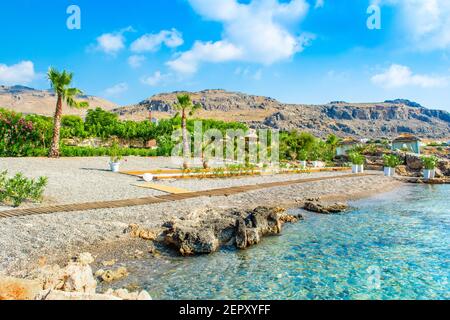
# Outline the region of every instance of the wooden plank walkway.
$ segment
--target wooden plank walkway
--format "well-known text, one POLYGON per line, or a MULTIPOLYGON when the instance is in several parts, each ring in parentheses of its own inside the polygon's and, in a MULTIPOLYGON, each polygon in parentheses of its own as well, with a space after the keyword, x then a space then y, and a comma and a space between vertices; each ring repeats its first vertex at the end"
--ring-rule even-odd
POLYGON ((26 216, 68 212, 75 212, 102 209, 106 209, 121 208, 156 204, 183 200, 202 197, 230 196, 236 194, 269 188, 314 182, 341 179, 345 179, 366 176, 371 176, 375 174, 364 173, 366 174, 351 174, 327 177, 312 178, 266 183, 254 185, 238 186, 234 187, 217 189, 186 193, 178 194, 173 194, 143 198, 119 200, 98 202, 94 202, 74 204, 60 205, 45 207, 0 211, 0 218, 22 217, 26 216))

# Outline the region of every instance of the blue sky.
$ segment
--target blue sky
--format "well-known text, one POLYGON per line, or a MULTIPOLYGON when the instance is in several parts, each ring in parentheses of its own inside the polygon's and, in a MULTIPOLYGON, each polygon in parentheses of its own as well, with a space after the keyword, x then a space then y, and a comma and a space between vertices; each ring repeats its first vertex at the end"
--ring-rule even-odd
POLYGON ((248 0, 130 0, 126 1, 86 0, 57 1, 17 0, 3 3, 0 13, 0 24, 3 31, 0 35, 0 85, 22 84, 43 89, 48 87, 44 74, 50 65, 75 72, 75 84, 89 94, 101 96, 121 104, 136 103, 156 93, 183 90, 195 91, 212 88, 218 88, 273 97, 283 102, 302 103, 324 103, 334 100, 354 102, 374 102, 397 98, 406 98, 417 101, 428 107, 450 110, 450 18, 450 2, 446 0, 248 0), (368 6, 376 4, 381 12, 381 30, 370 30, 366 23, 368 6), (66 23, 70 15, 65 12, 70 5, 77 5, 81 11, 81 30, 68 30, 66 23))

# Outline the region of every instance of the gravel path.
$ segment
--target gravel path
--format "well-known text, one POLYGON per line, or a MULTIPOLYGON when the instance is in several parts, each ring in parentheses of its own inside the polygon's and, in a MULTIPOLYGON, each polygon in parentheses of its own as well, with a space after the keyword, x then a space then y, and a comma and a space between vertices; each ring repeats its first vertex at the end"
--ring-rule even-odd
MULTIPOLYGON (((160 195, 165 194, 154 190, 139 188, 132 185, 141 182, 140 178, 114 173, 107 170, 109 158, 97 158, 69 158, 57 159, 31 158, 0 158, 0 171, 7 170, 12 175, 18 172, 22 172, 29 177, 47 176, 49 180, 43 204, 24 204, 23 207, 47 206, 57 204, 66 204, 127 199, 160 195)), ((229 179, 198 179, 194 180, 188 179, 172 181, 161 181, 157 183, 186 189, 192 191, 198 191, 261 183, 299 179, 303 177, 318 177, 336 175, 336 173, 316 173, 314 174, 288 175, 247 177, 229 179)), ((174 167, 167 158, 151 158, 128 157, 120 169, 127 171, 139 170, 172 168, 174 167)), ((0 210, 10 209, 1 206, 0 210)))
MULTIPOLYGON (((399 186, 400 182, 379 175, 374 176, 360 177, 314 182, 254 191, 226 197, 206 197, 161 204, 126 208, 108 209, 4 219, 0 220, 0 272, 20 276, 20 272, 34 267, 40 257, 45 257, 52 261, 62 256, 81 251, 86 247, 97 246, 124 238, 123 231, 131 222, 148 227, 154 227, 173 217, 181 217, 194 211, 209 208, 244 207, 255 207, 259 205, 272 205, 290 207, 302 202, 305 198, 324 196, 342 200, 363 197, 374 193, 387 192, 399 186)), ((59 199, 59 203, 81 201, 118 199, 151 195, 152 191, 131 187, 130 184, 136 182, 136 178, 99 171, 107 165, 107 158, 93 158, 80 161, 73 159, 50 160, 46 159, 0 159, 0 170, 7 169, 12 173, 21 171, 30 176, 48 175, 49 179, 49 186, 46 196, 55 199, 59 199)), ((274 181, 279 181, 330 175, 341 175, 341 173, 312 174, 253 177, 230 179, 181 180, 172 183, 172 185, 192 190, 199 190, 274 181)), ((165 159, 146 160, 132 157, 126 165, 126 169, 139 169, 138 164, 144 169, 165 165, 165 159)))

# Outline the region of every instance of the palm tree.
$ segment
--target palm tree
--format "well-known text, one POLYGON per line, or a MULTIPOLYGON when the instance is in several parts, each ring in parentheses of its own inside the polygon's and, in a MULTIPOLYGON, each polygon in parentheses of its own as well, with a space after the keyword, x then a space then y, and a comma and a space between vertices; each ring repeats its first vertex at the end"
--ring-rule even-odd
POLYGON ((177 103, 173 106, 176 111, 181 112, 181 117, 182 121, 181 125, 182 129, 183 147, 183 154, 184 158, 183 163, 183 168, 188 170, 189 166, 188 158, 191 153, 190 147, 190 143, 188 139, 187 124, 187 115, 193 115, 195 111, 201 108, 201 104, 194 104, 188 94, 177 95, 177 103))
POLYGON ((70 88, 73 78, 73 73, 65 71, 60 72, 53 68, 50 68, 47 74, 49 80, 52 88, 57 97, 56 112, 55 110, 52 144, 49 153, 49 158, 58 158, 60 154, 59 146, 63 101, 70 107, 77 108, 85 108, 89 106, 87 102, 78 102, 74 99, 83 93, 82 91, 76 88, 70 88))

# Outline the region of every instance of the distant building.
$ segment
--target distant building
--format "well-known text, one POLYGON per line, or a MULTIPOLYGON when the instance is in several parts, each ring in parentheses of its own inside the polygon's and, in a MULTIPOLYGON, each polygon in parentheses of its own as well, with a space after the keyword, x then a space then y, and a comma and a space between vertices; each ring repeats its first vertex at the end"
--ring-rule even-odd
POLYGON ((416 154, 420 154, 421 141, 419 138, 412 135, 402 135, 393 140, 392 145, 392 150, 397 151, 395 150, 399 150, 411 152, 416 154))
POLYGON ((343 140, 342 140, 336 149, 336 155, 339 156, 346 156, 348 152, 356 147, 361 144, 361 142, 355 139, 351 138, 347 138, 343 140))

